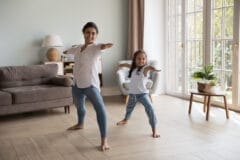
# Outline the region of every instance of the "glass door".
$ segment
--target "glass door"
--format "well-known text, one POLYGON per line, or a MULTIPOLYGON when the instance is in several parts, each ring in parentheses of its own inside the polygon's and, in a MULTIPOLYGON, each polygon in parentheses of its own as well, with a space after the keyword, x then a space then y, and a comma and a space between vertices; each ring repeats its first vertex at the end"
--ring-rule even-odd
POLYGON ((210 63, 214 65, 215 72, 217 75, 217 77, 220 91, 221 90, 223 90, 227 92, 227 97, 228 103, 232 104, 232 83, 233 51, 233 22, 234 4, 234 0, 213 0, 211 5, 212 11, 212 26, 211 24, 212 34, 211 40, 212 42, 212 46, 210 63))
POLYGON ((204 51, 203 44, 204 44, 203 39, 203 1, 201 0, 187 0, 185 13, 186 23, 186 38, 185 40, 186 48, 185 48, 187 64, 186 69, 187 72, 186 77, 186 82, 187 90, 191 89, 196 88, 196 83, 192 78, 191 76, 194 71, 198 70, 203 67, 204 62, 204 58, 203 49, 204 51))
POLYGON ((183 69, 183 41, 183 32, 182 21, 183 19, 182 14, 182 10, 183 4, 182 6, 183 1, 181 0, 168 0, 168 13, 167 11, 168 17, 168 25, 167 23, 168 33, 167 37, 168 41, 167 45, 168 44, 167 48, 168 52, 167 64, 168 68, 167 75, 167 79, 168 83, 167 88, 167 92, 171 93, 172 94, 182 94, 183 90, 184 79, 183 74, 184 70, 183 69))
MULTIPOLYGON (((182 97, 188 96, 189 90, 196 88, 196 82, 190 77, 195 70, 201 69, 203 65, 212 64, 214 67, 214 71, 217 75, 218 87, 219 90, 223 90, 227 92, 227 96, 228 104, 232 104, 234 106, 240 106, 240 53, 239 49, 240 29, 240 0, 168 0, 167 7, 167 61, 166 65, 167 71, 167 93, 173 95, 178 95, 182 97)), ((217 99, 216 102, 223 103, 217 99)))

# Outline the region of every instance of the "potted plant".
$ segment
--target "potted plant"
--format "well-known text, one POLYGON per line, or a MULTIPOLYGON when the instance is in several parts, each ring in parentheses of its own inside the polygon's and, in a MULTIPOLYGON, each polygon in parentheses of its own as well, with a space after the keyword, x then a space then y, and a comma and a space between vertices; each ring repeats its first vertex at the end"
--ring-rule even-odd
POLYGON ((198 86, 198 91, 201 92, 213 92, 215 88, 216 84, 216 76, 213 71, 213 65, 205 65, 207 66, 203 66, 203 68, 197 71, 196 71, 192 74, 192 78, 198 80, 197 84, 198 86))

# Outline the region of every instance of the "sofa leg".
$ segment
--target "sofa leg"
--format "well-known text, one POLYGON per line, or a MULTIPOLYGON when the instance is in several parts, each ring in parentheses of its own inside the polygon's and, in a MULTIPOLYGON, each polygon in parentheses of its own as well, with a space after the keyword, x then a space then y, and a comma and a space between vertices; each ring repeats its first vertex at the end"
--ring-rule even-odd
POLYGON ((70 111, 70 106, 64 106, 65 115, 67 112, 69 115, 70 111))

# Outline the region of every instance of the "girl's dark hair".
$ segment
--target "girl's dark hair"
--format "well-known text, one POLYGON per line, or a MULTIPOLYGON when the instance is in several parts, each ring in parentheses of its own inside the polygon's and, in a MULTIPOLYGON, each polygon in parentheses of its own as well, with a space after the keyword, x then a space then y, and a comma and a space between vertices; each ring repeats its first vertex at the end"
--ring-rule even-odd
POLYGON ((98 29, 97 25, 93 22, 88 22, 83 26, 82 30, 83 34, 87 28, 95 28, 97 35, 98 33, 98 29))
MULTIPOLYGON (((129 72, 128 77, 131 78, 132 72, 136 67, 137 69, 136 63, 136 59, 138 55, 143 53, 143 55, 144 53, 147 58, 146 52, 143 50, 139 50, 135 52, 133 57, 131 66, 129 72)), ((145 66, 142 66, 138 68, 137 72, 138 72, 145 66)))

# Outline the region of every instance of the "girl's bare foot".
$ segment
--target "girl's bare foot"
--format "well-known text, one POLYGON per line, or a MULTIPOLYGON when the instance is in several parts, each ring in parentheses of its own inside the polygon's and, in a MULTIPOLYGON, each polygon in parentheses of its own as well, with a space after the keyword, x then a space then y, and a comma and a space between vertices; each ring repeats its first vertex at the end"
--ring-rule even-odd
POLYGON ((117 121, 117 125, 123 125, 127 124, 127 120, 125 119, 122 120, 118 122, 117 121))
POLYGON ((76 130, 83 129, 85 127, 81 124, 77 124, 75 125, 70 127, 66 130, 76 130))
POLYGON ((105 152, 103 151, 106 151, 110 149, 110 147, 107 142, 107 138, 106 137, 102 137, 101 140, 101 149, 100 147, 101 151, 105 152))

